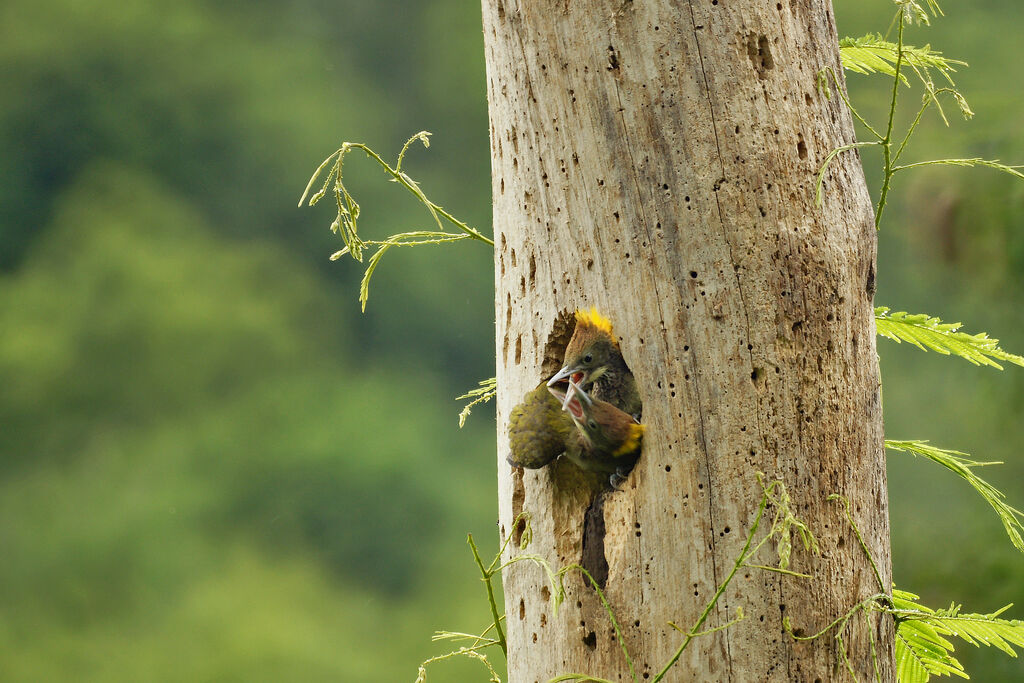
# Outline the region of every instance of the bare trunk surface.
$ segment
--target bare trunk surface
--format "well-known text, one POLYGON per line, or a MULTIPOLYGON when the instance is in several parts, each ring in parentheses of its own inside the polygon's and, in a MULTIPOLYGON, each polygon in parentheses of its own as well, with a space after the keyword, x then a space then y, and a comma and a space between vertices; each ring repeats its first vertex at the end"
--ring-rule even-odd
MULTIPOLYGON (((756 472, 786 482, 796 511, 819 537, 821 557, 794 550, 793 569, 814 574, 810 581, 746 568, 734 580, 704 628, 723 624, 742 607, 747 619, 729 629, 694 640, 666 681, 830 681, 841 677, 833 635, 798 644, 783 631, 782 618, 811 635, 879 588, 870 566, 832 493, 844 494, 887 586, 890 579, 888 512, 872 301, 876 242, 871 205, 856 152, 834 160, 825 179, 823 207, 814 206, 815 173, 831 149, 854 140, 852 123, 839 97, 826 98, 815 88, 818 70, 830 67, 842 80, 831 4, 806 0, 705 0, 686 2, 663 0, 483 0, 491 131, 496 268, 499 494, 502 533, 516 533, 512 521, 521 510, 530 512, 535 535, 530 549, 558 567, 582 561, 599 574, 639 672, 652 678, 683 640, 667 623, 690 626, 724 579, 741 549, 760 500, 756 472), (565 312, 592 305, 610 317, 642 394, 647 431, 639 464, 621 490, 593 506, 595 486, 563 462, 525 473, 506 465, 508 413, 527 391, 556 370, 569 326, 565 312)), ((534 682, 572 671, 628 681, 629 673, 599 599, 576 572, 568 577, 569 597, 555 616, 544 572, 525 562, 504 571, 511 682, 534 682)), ((874 678, 867 625, 859 617, 845 642, 859 681, 874 678)), ((891 619, 871 617, 882 680, 893 680, 891 619)), ((774 548, 765 548, 762 563, 771 564, 774 548)))

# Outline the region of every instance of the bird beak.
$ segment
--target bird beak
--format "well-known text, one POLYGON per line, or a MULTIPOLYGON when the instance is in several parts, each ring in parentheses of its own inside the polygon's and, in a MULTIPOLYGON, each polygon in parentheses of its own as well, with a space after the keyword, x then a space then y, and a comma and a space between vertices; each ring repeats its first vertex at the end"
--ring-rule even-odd
POLYGON ((571 368, 569 366, 565 366, 554 375, 550 379, 547 384, 548 388, 552 386, 556 383, 571 377, 573 373, 571 368))
POLYGON ((563 410, 567 409, 567 406, 570 399, 576 392, 583 392, 579 385, 585 378, 586 374, 577 367, 565 366, 548 381, 549 388, 557 382, 568 380, 569 386, 566 392, 562 405, 563 410))
POLYGON ((571 375, 568 381, 569 387, 562 405, 563 410, 568 409, 569 402, 574 396, 578 396, 590 406, 592 403, 590 396, 582 389, 579 383, 583 376, 582 371, 571 375))
MULTIPOLYGON (((576 375, 573 375, 569 380, 569 388, 568 392, 571 396, 567 396, 563 405, 563 409, 566 409, 571 397, 574 396, 579 397, 580 400, 586 403, 588 407, 592 405, 592 399, 582 388, 578 382, 578 380, 575 380, 576 375)), ((582 376, 582 373, 576 373, 578 374, 582 376)))
POLYGON ((584 410, 581 402, 578 397, 583 397, 589 403, 591 399, 579 386, 571 382, 567 382, 567 390, 565 391, 558 387, 549 386, 548 390, 559 402, 562 406, 563 410, 567 410, 574 420, 583 420, 584 410))
POLYGON ((584 411, 581 403, 576 396, 569 396, 566 401, 563 409, 568 410, 573 420, 578 423, 582 423, 584 419, 584 411))
POLYGON ((566 395, 568 391, 568 386, 566 386, 566 391, 564 391, 558 386, 552 386, 552 382, 548 382, 548 390, 558 401, 561 405, 566 399, 566 395))

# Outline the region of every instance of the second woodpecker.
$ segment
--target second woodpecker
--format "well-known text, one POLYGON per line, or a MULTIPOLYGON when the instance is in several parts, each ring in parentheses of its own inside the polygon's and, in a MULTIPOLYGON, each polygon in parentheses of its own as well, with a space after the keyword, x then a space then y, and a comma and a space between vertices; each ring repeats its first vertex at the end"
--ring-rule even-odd
POLYGON ((560 385, 549 388, 552 395, 565 407, 577 429, 575 439, 568 441, 564 454, 582 469, 610 475, 611 485, 615 488, 629 474, 639 457, 644 428, 635 418, 605 401, 593 398, 572 382, 564 392, 560 385))

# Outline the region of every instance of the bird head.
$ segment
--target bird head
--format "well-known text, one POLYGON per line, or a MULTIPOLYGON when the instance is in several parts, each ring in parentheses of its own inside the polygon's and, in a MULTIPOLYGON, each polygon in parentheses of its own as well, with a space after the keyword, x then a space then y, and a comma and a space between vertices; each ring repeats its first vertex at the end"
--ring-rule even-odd
POLYGON ((562 390, 560 385, 548 389, 563 405, 590 449, 616 457, 631 455, 639 449, 644 432, 644 425, 640 424, 630 415, 606 402, 593 399, 577 385, 570 381, 566 390, 562 390))
POLYGON ((572 385, 588 386, 603 375, 608 369, 609 360, 613 354, 619 353, 618 344, 615 339, 610 321, 593 308, 588 311, 576 310, 576 326, 565 352, 563 368, 549 380, 549 386, 566 379, 571 380, 570 393, 572 385))

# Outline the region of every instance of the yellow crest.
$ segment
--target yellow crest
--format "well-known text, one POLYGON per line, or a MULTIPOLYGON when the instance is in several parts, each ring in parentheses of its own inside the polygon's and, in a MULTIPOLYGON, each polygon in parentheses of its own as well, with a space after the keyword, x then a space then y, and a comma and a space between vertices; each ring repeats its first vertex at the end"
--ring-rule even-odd
POLYGON ((577 325, 589 326, 605 332, 610 336, 614 337, 610 320, 599 313, 596 308, 591 308, 589 311, 578 309, 575 314, 577 325))
POLYGON ((644 433, 644 426, 641 424, 631 424, 629 428, 629 435, 622 444, 613 454, 614 457, 631 454, 638 449, 644 433))

